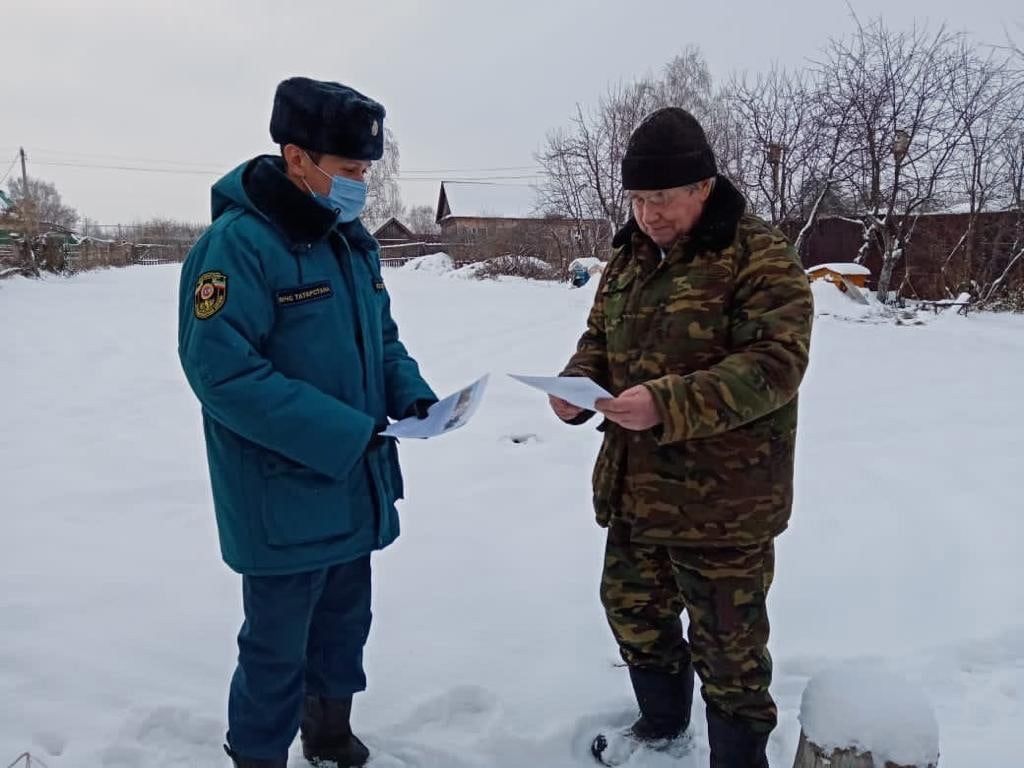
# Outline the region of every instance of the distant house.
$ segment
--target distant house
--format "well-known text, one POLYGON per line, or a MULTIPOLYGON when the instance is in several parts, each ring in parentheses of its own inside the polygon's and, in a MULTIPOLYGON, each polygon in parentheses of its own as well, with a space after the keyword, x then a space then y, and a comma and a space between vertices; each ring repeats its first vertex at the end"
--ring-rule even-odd
POLYGON ((524 222, 535 222, 539 217, 535 215, 534 194, 530 187, 477 182, 441 182, 435 220, 446 240, 473 239, 495 234, 502 229, 508 229, 524 222))
POLYGON ((567 267, 570 259, 581 256, 593 256, 606 250, 611 233, 609 223, 603 220, 581 220, 538 214, 535 202, 535 193, 532 187, 519 185, 505 185, 482 182, 444 182, 440 186, 435 219, 446 243, 461 244, 477 251, 477 256, 504 255, 485 251, 509 250, 513 246, 567 267))
POLYGON ((414 242, 418 239, 416 234, 395 217, 391 217, 383 224, 372 233, 374 238, 383 246, 398 245, 402 245, 414 242))

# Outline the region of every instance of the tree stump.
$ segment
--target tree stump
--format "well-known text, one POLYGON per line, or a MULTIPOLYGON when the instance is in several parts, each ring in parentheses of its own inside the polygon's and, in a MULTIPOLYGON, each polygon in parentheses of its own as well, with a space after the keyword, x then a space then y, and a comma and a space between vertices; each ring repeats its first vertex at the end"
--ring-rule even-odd
POLYGON ((802 697, 800 714, 801 736, 793 768, 936 768, 939 761, 939 729, 933 710, 924 693, 898 673, 877 662, 861 660, 841 664, 816 674, 809 682, 802 697))
POLYGON ((936 768, 935 764, 915 766, 899 765, 887 760, 883 765, 877 765, 870 752, 862 753, 852 749, 840 749, 827 753, 812 742, 801 732, 799 744, 793 768, 936 768))

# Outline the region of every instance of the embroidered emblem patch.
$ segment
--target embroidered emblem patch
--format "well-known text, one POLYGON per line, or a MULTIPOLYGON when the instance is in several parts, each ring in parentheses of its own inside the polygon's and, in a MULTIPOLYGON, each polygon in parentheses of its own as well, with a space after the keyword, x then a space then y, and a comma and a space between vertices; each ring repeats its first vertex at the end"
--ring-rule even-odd
POLYGON ((277 307, 288 307, 331 298, 334 294, 330 281, 323 281, 316 283, 303 285, 277 291, 275 295, 277 307))
POLYGON ((228 276, 218 271, 211 271, 203 274, 197 280, 194 296, 194 314, 196 318, 202 320, 209 319, 222 309, 226 302, 228 276))

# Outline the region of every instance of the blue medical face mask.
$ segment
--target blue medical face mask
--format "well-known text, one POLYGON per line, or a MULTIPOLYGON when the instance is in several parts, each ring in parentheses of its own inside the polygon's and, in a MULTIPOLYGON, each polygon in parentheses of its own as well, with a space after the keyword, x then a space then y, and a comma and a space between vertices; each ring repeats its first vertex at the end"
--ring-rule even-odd
POLYGON ((367 193, 367 186, 365 182, 353 180, 342 176, 330 176, 314 162, 314 167, 331 182, 329 193, 325 196, 315 192, 307 185, 315 200, 326 208, 338 211, 338 221, 345 223, 353 221, 360 216, 366 205, 367 193))

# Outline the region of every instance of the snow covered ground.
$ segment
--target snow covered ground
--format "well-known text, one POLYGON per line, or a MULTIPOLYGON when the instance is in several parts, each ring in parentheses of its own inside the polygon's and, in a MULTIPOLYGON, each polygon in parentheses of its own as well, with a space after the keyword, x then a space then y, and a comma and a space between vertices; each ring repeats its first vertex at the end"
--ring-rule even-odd
MULTIPOLYGON (((223 766, 224 709, 240 613, 239 580, 218 561, 198 410, 178 368, 175 350, 176 266, 100 272, 65 280, 0 282, 0 766, 28 750, 51 767, 153 768, 223 766)), ((1019 475, 1024 448, 1024 317, 948 315, 918 327, 820 318, 802 401, 797 503, 791 528, 780 540, 771 606, 781 723, 770 744, 773 767, 793 764, 801 696, 809 677, 839 661, 883 661, 925 692, 938 717, 942 768, 1019 767, 1024 739, 1024 510, 1019 475)), ((375 624, 367 655, 370 691, 357 699, 356 725, 376 753, 375 768, 589 767, 587 746, 596 726, 631 718, 631 695, 597 599, 603 533, 592 522, 587 483, 599 436, 592 427, 564 428, 547 410, 543 396, 497 374, 477 419, 463 430, 430 443, 402 443, 408 490, 400 542, 375 559, 375 624)), ((404 336, 439 392, 447 392, 487 372, 557 372, 575 342, 594 290, 518 281, 464 281, 397 269, 386 273, 404 336)), ((703 710, 697 705, 697 750, 683 768, 707 765, 703 710)), ((637 766, 666 766, 666 760, 651 757, 637 766)))

